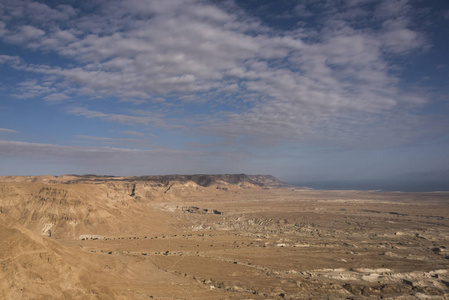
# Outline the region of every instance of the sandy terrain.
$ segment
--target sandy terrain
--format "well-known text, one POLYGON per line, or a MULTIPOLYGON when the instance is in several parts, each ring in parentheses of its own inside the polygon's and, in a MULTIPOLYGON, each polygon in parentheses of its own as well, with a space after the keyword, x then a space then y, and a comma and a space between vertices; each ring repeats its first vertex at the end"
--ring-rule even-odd
POLYGON ((7 299, 311 299, 449 299, 449 193, 391 193, 368 191, 319 191, 281 186, 273 177, 234 175, 218 176, 117 177, 75 176, 0 177, 0 298, 7 299))

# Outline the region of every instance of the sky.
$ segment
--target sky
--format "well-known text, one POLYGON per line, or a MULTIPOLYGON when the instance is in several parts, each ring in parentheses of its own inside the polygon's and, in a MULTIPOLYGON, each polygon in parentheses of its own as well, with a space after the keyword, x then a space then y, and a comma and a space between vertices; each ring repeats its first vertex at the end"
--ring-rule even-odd
POLYGON ((51 175, 74 174, 140 175, 221 173, 271 174, 287 182, 360 181, 438 180, 449 184, 449 4, 446 0, 419 1, 395 0, 227 0, 223 1, 189 0, 121 0, 58 1, 2 0, 0 4, 0 175, 51 175))

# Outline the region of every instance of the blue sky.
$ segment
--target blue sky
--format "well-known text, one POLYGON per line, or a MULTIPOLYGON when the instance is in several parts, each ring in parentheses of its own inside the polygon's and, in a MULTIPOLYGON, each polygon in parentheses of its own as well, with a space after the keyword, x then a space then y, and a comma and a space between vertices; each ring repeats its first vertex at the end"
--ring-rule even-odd
POLYGON ((438 174, 439 178, 449 175, 449 1, 424 1, 319 0, 291 1, 197 1, 193 0, 49 1, 6 0, 0 3, 0 175, 85 174, 133 175, 187 173, 227 173, 272 174, 288 182, 409 178, 419 174, 438 174))

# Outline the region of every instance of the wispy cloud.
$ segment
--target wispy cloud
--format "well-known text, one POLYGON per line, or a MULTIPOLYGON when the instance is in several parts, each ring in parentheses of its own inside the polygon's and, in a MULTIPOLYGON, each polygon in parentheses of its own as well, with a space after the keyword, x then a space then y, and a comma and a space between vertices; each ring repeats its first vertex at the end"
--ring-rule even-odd
MULTIPOLYGON (((133 0, 99 2, 94 6, 80 4, 77 9, 64 5, 53 5, 22 0, 15 2, 4 2, 0 5, 3 23, 0 36, 6 42, 38 51, 51 51, 74 62, 66 65, 30 64, 25 67, 27 72, 40 74, 47 80, 46 84, 30 81, 22 83, 23 93, 17 97, 42 96, 45 101, 62 102, 74 96, 111 97, 144 103, 181 105, 185 109, 200 104, 210 108, 225 104, 232 109, 210 111, 196 127, 200 133, 239 138, 241 143, 248 141, 304 142, 357 143, 363 138, 375 144, 389 144, 393 140, 404 143, 437 131, 445 122, 436 124, 437 117, 416 114, 415 109, 429 104, 431 100, 425 91, 410 91, 402 79, 401 68, 394 60, 427 51, 431 45, 427 37, 411 22, 417 12, 408 1, 340 1, 338 5, 331 1, 300 1, 289 17, 313 18, 320 26, 312 27, 303 21, 292 29, 275 29, 250 16, 233 2, 219 4, 206 1, 186 0, 157 1, 133 0), (426 128, 418 132, 406 128, 426 128), (67 86, 56 85, 63 80, 67 86)), ((90 110, 82 106, 65 109, 69 114, 91 119, 146 126, 152 125, 167 128, 171 124, 162 116, 154 115, 113 114, 90 110)), ((185 113, 172 128, 184 130, 200 118, 185 113)), ((18 65, 18 57, 0 56, 0 61, 18 65)))
POLYGON ((16 133, 17 131, 11 129, 1 128, 0 129, 0 134, 3 133, 16 133))
MULTIPOLYGON (((0 155, 11 161, 25 157, 29 160, 38 160, 40 163, 45 162, 47 166, 51 166, 53 170, 58 169, 58 165, 71 164, 76 164, 76 169, 80 172, 86 173, 93 172, 99 174, 137 175, 178 174, 192 174, 199 171, 206 173, 212 173, 216 168, 221 166, 224 172, 232 172, 236 163, 238 166, 238 155, 231 153, 221 153, 223 158, 217 160, 215 157, 216 153, 209 153, 201 151, 194 151, 178 150, 166 148, 158 148, 147 150, 143 150, 115 147, 62 146, 53 144, 33 143, 18 141, 10 141, 0 140, 0 155)), ((0 170, 0 172, 5 172, 5 170, 0 170)))
POLYGON ((22 60, 17 56, 4 55, 0 55, 0 64, 8 64, 16 66, 20 65, 22 62, 22 60))
POLYGON ((140 139, 120 138, 100 137, 91 136, 81 135, 76 135, 77 138, 91 140, 108 141, 132 141, 136 142, 143 141, 140 139))
POLYGON ((164 153, 169 156, 182 154, 187 155, 197 155, 202 153, 198 152, 165 149, 145 150, 123 148, 103 147, 92 147, 70 146, 64 146, 52 144, 34 143, 19 141, 10 141, 0 140, 0 148, 3 156, 20 156, 25 155, 35 157, 76 157, 81 158, 86 154, 90 154, 94 157, 109 154, 115 154, 138 153, 145 155, 164 153))
POLYGON ((134 136, 138 137, 145 136, 145 134, 141 132, 134 131, 128 130, 124 131, 121 131, 122 133, 127 135, 130 136, 134 136))
POLYGON ((76 135, 75 138, 82 141, 92 143, 90 142, 95 142, 106 145, 125 145, 128 147, 136 147, 143 146, 143 145, 148 147, 148 140, 143 139, 129 138, 118 138, 106 137, 102 137, 83 135, 76 135))
POLYGON ((44 97, 43 96, 43 101, 44 100, 51 103, 59 103, 65 100, 70 99, 70 97, 63 93, 53 93, 48 95, 44 97))
POLYGON ((132 115, 114 114, 109 114, 96 111, 89 110, 85 108, 81 107, 71 107, 65 111, 70 114, 84 117, 90 119, 98 119, 106 121, 115 122, 132 125, 133 124, 147 125, 154 121, 153 117, 148 117, 136 116, 132 115))

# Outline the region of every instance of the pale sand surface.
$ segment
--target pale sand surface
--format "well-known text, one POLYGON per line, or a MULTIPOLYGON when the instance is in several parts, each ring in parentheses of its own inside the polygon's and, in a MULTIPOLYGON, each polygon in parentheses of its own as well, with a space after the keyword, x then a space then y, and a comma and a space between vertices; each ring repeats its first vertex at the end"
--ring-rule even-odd
POLYGON ((229 178, 210 182, 203 178, 193 180, 170 178, 159 181, 148 178, 122 178, 65 176, 17 177, 0 177, 0 299, 295 299, 449 299, 449 193, 390 193, 363 191, 320 191, 276 186, 275 180, 259 178, 265 186, 243 178, 233 181, 229 178))

